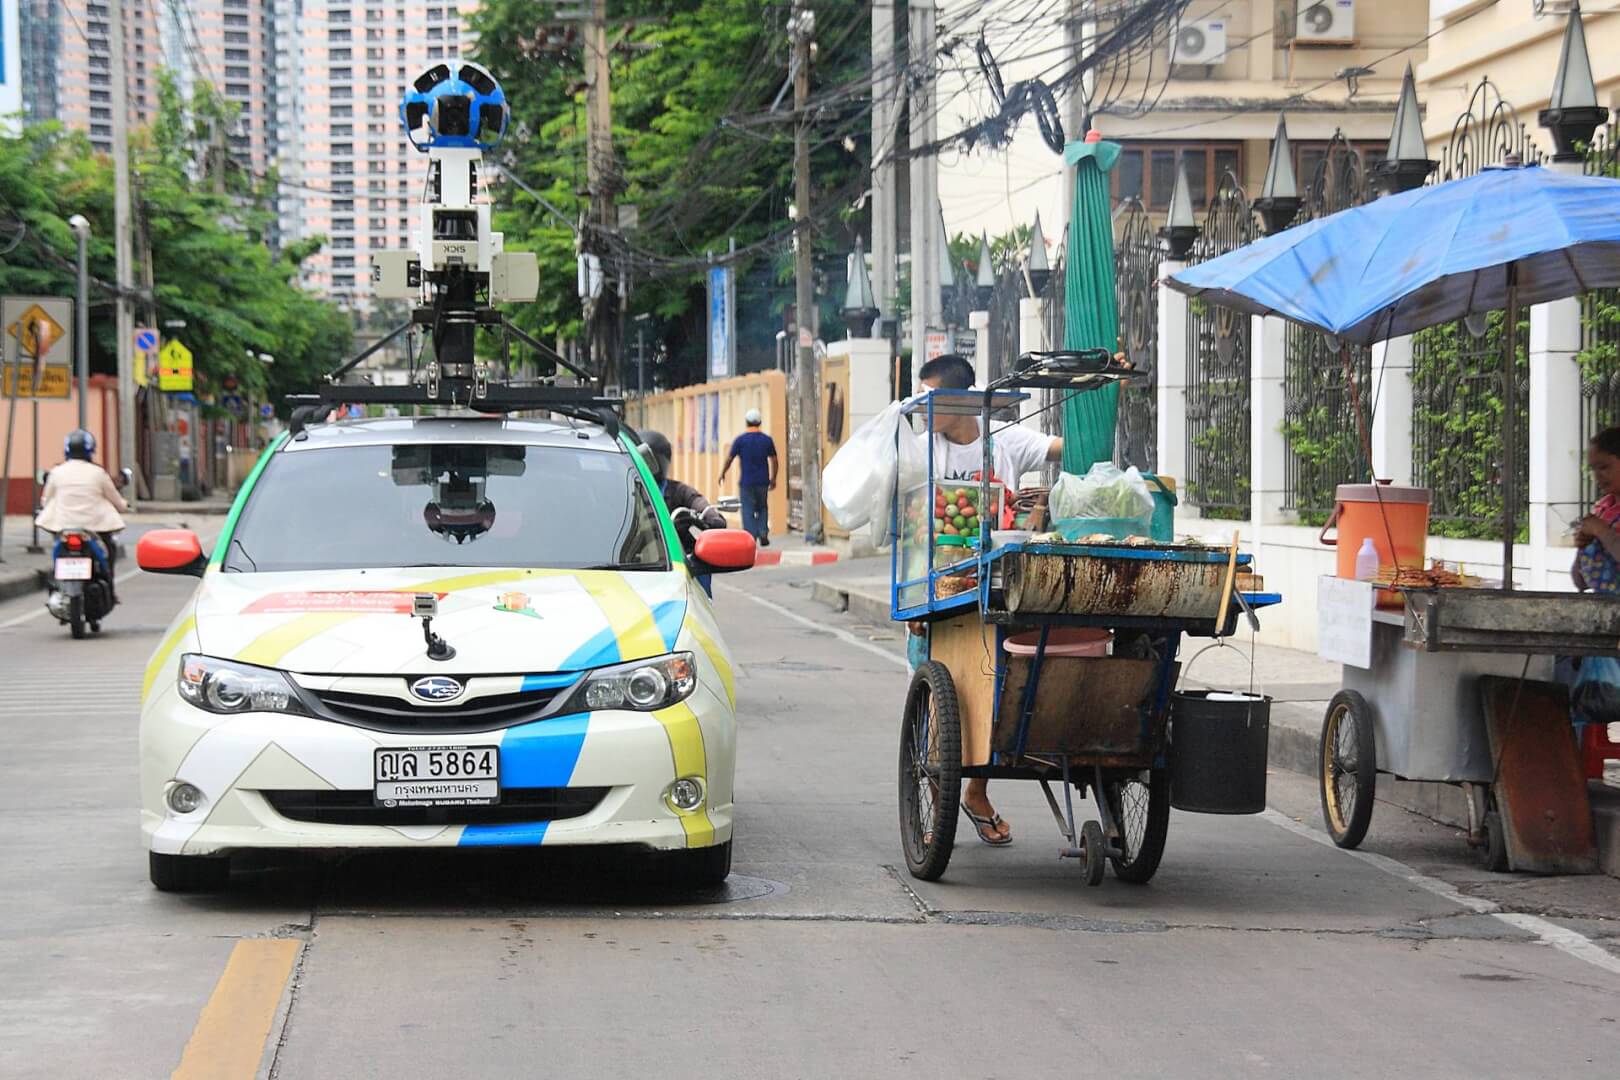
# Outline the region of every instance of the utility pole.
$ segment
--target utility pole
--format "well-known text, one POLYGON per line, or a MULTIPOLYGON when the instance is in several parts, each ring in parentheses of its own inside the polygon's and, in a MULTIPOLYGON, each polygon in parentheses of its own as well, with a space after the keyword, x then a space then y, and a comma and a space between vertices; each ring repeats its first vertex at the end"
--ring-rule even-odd
POLYGON ((898 207, 897 170, 893 155, 897 147, 900 79, 895 46, 894 5, 880 2, 872 5, 872 76, 871 183, 871 248, 873 256, 873 282, 877 303, 884 319, 897 319, 898 295, 897 211, 898 207))
POLYGON ((916 372, 926 361, 927 334, 930 327, 944 327, 938 237, 941 230, 937 156, 932 153, 916 153, 918 147, 929 145, 936 139, 936 24, 934 0, 912 0, 909 6, 910 58, 913 69, 922 73, 910 96, 909 145, 913 153, 910 159, 910 216, 911 254, 912 388, 917 386, 916 372))
POLYGON ((797 375, 800 441, 802 520, 804 541, 813 545, 823 540, 820 480, 819 381, 815 358, 816 308, 813 292, 810 162, 808 101, 810 89, 811 46, 815 21, 813 11, 805 4, 796 2, 790 27, 793 49, 795 120, 795 195, 796 216, 795 257, 797 345, 797 375))
MULTIPOLYGON (((119 439, 119 465, 137 471, 136 456, 133 314, 129 298, 132 258, 131 235, 131 207, 128 160, 128 117, 123 0, 107 0, 110 36, 112 151, 115 187, 116 331, 118 367, 119 439)), ((139 488, 128 493, 133 505, 139 488)))
POLYGON ((586 254, 596 254, 601 261, 601 294, 587 301, 587 322, 590 353, 598 375, 605 385, 618 382, 617 358, 611 355, 615 344, 610 325, 618 304, 615 276, 609 272, 606 234, 615 229, 614 186, 616 181, 611 130, 611 93, 606 0, 590 0, 590 16, 584 34, 584 60, 586 72, 587 178, 590 200, 588 227, 584 233, 586 254))
POLYGON ((225 183, 226 146, 222 118, 216 115, 211 123, 210 157, 211 161, 212 191, 217 196, 223 196, 226 190, 225 183))

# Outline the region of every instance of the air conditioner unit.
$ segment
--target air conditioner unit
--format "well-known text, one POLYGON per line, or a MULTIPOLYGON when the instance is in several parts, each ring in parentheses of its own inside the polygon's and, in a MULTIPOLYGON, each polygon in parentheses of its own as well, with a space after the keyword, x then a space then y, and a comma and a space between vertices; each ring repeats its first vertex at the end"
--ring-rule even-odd
POLYGON ((1210 65, 1222 62, 1227 51, 1226 24, 1224 19, 1189 20, 1178 27, 1170 47, 1170 63, 1183 65, 1210 65))
POLYGON ((1355 13, 1354 0, 1299 0, 1295 38, 1295 44, 1344 44, 1355 40, 1355 13))

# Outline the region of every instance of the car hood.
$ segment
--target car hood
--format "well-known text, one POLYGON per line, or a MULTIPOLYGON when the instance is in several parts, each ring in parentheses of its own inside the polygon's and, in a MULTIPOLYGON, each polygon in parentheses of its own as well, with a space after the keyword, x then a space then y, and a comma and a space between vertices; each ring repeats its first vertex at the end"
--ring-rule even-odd
POLYGON ((685 570, 621 572, 608 571, 505 570, 435 567, 248 574, 209 571, 200 586, 195 613, 200 647, 208 655, 308 674, 504 674, 572 671, 671 652, 685 618, 691 579, 685 570), (432 592, 439 601, 432 627, 456 652, 444 662, 427 659, 422 622, 412 614, 414 595, 432 592))

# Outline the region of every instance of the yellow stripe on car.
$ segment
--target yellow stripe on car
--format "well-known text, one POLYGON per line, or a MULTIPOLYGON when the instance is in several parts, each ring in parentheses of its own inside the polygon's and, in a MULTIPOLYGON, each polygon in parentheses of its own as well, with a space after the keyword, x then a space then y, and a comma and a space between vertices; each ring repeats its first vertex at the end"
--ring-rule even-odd
POLYGON ((716 640, 697 618, 688 618, 687 625, 704 653, 717 670, 727 695, 728 704, 734 709, 736 705, 735 676, 731 665, 725 653, 716 640))
MULTIPOLYGON (((664 727, 671 745, 676 777, 701 777, 707 787, 706 758, 702 730, 696 715, 687 703, 681 702, 653 714, 664 727)), ((686 834, 688 847, 705 847, 714 843, 714 827, 708 815, 706 800, 704 807, 696 811, 684 812, 676 810, 686 834)))
POLYGON ((170 657, 181 641, 195 628, 196 620, 194 616, 187 616, 159 646, 145 670, 143 682, 142 700, 148 695, 170 657))

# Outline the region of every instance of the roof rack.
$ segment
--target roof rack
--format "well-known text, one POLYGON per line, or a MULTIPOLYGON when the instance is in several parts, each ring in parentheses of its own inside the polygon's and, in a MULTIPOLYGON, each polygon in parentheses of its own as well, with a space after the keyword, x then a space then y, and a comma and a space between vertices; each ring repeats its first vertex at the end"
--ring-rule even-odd
POLYGON ((455 407, 494 414, 528 411, 547 411, 599 424, 610 438, 617 439, 623 424, 619 414, 624 399, 599 395, 592 388, 538 384, 521 384, 443 380, 434 394, 424 385, 384 386, 365 384, 333 384, 321 386, 315 394, 288 395, 285 400, 291 411, 289 431, 295 437, 308 427, 321 421, 334 406, 354 404, 455 407))

